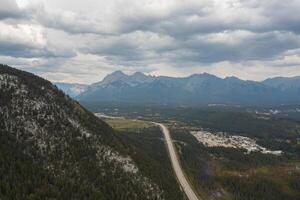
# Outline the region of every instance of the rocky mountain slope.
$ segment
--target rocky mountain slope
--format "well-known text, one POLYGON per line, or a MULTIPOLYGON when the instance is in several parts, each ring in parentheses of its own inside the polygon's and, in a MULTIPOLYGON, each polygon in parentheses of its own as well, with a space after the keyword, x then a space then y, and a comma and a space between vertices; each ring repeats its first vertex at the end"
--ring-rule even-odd
POLYGON ((126 147, 109 126, 89 112, 76 102, 71 99, 49 82, 29 73, 17 70, 4 65, 0 65, 0 166, 0 199, 105 199, 109 200, 118 199, 163 199, 163 192, 158 185, 144 175, 128 154, 126 147))
POLYGON ((109 75, 100 82, 90 85, 87 90, 75 97, 80 101, 85 102, 96 102, 103 101, 116 102, 137 103, 142 104, 146 103, 157 104, 197 105, 202 104, 225 104, 256 105, 295 104, 299 102, 300 98, 300 78, 280 78, 281 82, 277 84, 277 79, 270 79, 262 82, 241 80, 235 77, 228 77, 223 79, 206 73, 202 74, 196 74, 183 78, 178 78, 159 76, 160 77, 148 76, 141 73, 136 73, 132 75, 127 75, 120 71, 118 71, 109 75))

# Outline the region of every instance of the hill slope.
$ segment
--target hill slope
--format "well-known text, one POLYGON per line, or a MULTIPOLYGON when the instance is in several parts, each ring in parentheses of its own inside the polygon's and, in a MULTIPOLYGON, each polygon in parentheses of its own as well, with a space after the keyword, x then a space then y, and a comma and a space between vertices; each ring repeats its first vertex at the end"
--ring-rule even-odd
POLYGON ((142 173, 128 154, 125 146, 108 125, 87 111, 76 102, 65 95, 49 82, 29 73, 17 70, 4 65, 0 65, 0 144, 0 199, 106 199, 110 200, 117 199, 163 199, 163 193, 159 187, 142 173))

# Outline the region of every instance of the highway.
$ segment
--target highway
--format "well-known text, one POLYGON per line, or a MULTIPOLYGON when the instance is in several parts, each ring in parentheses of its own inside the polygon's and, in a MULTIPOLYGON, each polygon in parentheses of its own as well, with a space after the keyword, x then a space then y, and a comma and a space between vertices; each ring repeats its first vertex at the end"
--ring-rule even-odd
POLYGON ((170 133, 166 126, 160 123, 154 123, 159 126, 163 133, 165 138, 167 147, 168 149, 169 157, 170 157, 173 169, 182 188, 189 200, 202 200, 198 198, 187 180, 184 174, 177 156, 176 150, 174 146, 171 138, 170 133))

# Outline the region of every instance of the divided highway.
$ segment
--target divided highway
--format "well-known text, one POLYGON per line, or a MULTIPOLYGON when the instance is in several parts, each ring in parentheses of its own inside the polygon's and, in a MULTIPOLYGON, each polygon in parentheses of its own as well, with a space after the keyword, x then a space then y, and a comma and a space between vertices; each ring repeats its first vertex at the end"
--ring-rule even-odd
POLYGON ((172 165, 178 180, 185 193, 189 200, 202 200, 198 198, 187 180, 184 174, 177 156, 175 148, 172 142, 172 140, 168 129, 167 128, 167 127, 160 123, 154 123, 160 127, 164 135, 166 142, 168 150, 169 155, 171 160, 172 165))

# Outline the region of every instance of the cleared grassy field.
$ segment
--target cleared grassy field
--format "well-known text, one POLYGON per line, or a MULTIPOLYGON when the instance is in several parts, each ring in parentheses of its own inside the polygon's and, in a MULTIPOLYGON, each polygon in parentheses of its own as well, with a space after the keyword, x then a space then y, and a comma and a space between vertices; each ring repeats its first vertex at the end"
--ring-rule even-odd
POLYGON ((140 120, 124 119, 126 118, 119 119, 120 118, 116 119, 104 119, 105 123, 106 122, 115 129, 118 130, 138 130, 151 127, 154 126, 152 123, 140 120))

